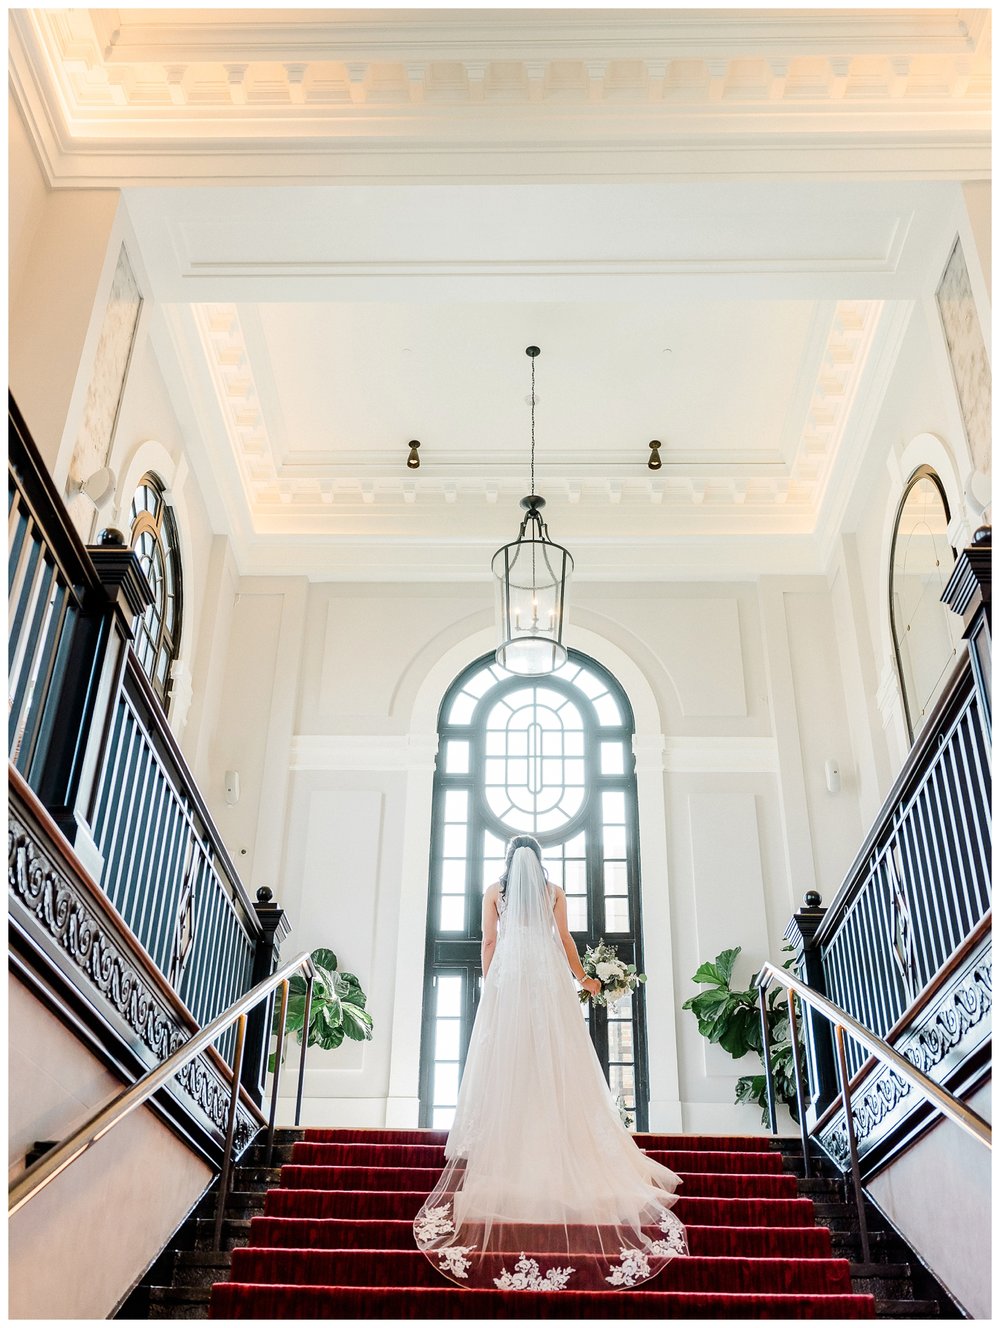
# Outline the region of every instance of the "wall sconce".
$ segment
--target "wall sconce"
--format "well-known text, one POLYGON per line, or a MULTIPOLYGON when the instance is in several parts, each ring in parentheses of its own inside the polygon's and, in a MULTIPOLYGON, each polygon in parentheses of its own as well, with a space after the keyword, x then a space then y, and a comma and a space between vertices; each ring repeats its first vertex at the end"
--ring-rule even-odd
POLYGON ((662 462, 659 455, 659 450, 662 443, 658 440, 653 440, 649 442, 650 454, 647 464, 649 469, 654 471, 661 468, 662 462))
POLYGON ((825 763, 825 781, 828 792, 833 795, 839 794, 842 786, 839 764, 835 759, 828 759, 825 763))
POLYGON ((420 461, 418 451, 420 444, 418 440, 411 440, 409 444, 409 451, 406 462, 407 469, 416 469, 420 467, 420 461))
POLYGON ((97 510, 104 508, 113 498, 117 485, 117 481, 114 471, 108 467, 102 467, 94 472, 77 486, 77 491, 87 497, 97 510))
POLYGON ((225 773, 225 800, 227 805, 234 806, 240 801, 240 776, 238 771, 234 770, 227 770, 225 773))

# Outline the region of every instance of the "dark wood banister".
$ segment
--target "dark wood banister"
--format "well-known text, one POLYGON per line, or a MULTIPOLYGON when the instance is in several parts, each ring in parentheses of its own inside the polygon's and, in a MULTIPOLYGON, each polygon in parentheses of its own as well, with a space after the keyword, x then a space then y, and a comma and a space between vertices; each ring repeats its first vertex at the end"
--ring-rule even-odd
POLYGON ((210 812, 205 803, 193 774, 168 724, 160 702, 130 646, 127 655, 126 669, 128 686, 138 692, 145 708, 144 718, 150 727, 150 734, 182 778, 183 792, 201 821, 205 837, 210 844, 232 887, 232 899, 240 905, 247 926, 256 937, 262 933, 256 912, 236 867, 222 841, 210 812))
POLYGON ((932 755, 937 748, 941 733, 948 728, 955 712, 959 710, 976 684, 969 654, 964 652, 954 669, 947 685, 935 704, 882 804, 870 830, 846 874, 817 931, 814 944, 821 945, 827 941, 863 884, 863 870, 866 862, 891 823, 894 812, 906 799, 912 787, 923 777, 932 755))

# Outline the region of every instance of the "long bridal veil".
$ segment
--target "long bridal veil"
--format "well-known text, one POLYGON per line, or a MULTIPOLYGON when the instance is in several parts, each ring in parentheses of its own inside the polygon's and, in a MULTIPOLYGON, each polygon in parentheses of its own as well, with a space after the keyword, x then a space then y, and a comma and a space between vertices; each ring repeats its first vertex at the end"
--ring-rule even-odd
POLYGON ((554 928, 552 891, 531 848, 516 848, 500 903, 498 944, 483 987, 442 1174, 414 1222, 416 1243, 443 1274, 461 1285, 508 1289, 589 1290, 634 1286, 658 1273, 668 1260, 687 1251, 683 1226, 671 1212, 679 1179, 671 1170, 641 1153, 622 1124, 586 1028, 564 952, 554 928))

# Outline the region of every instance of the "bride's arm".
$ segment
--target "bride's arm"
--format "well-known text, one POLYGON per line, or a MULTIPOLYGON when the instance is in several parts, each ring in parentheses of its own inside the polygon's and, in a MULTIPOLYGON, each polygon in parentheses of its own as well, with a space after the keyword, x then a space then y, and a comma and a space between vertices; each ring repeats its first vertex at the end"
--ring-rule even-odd
POLYGON ((555 887, 554 917, 560 940, 565 950, 568 962, 573 975, 583 988, 592 994, 598 993, 602 987, 597 978, 587 978, 577 950, 576 944, 568 928, 567 908, 565 894, 561 888, 555 887))
POLYGON ((483 896, 482 917, 482 933, 481 962, 483 978, 487 975, 496 945, 498 924, 497 899, 499 887, 496 883, 488 888, 483 896))

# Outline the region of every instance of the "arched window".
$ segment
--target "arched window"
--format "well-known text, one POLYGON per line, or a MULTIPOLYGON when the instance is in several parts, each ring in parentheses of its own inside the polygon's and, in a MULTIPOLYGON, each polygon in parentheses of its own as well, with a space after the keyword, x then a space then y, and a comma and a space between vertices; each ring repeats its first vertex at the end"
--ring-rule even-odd
POLYGON ((924 465, 909 478, 897 511, 890 556, 890 619, 907 725, 911 742, 920 728, 956 658, 959 621, 940 599, 952 571, 955 557, 946 535, 950 517, 944 489, 936 472, 924 465))
POLYGON ((147 473, 140 482, 131 504, 130 542, 139 558, 153 592, 153 602, 135 624, 134 649, 140 664, 167 710, 169 706, 172 664, 179 654, 182 619, 182 583, 176 523, 171 508, 165 501, 163 484, 153 473, 147 473))
MULTIPOLYGON (((510 675, 487 656, 469 667, 448 690, 440 714, 431 853, 421 1068, 421 1125, 450 1127, 481 984, 481 894, 502 870, 505 842, 512 833, 527 832, 539 838, 548 875, 566 890, 569 924, 580 950, 603 938, 616 947, 621 958, 643 968, 639 898, 637 809, 631 708, 621 688, 607 671, 586 656, 571 650, 565 666, 539 679, 510 675)), ((642 990, 610 1011, 581 1007, 615 1097, 621 1097, 639 1129, 646 1127, 648 1098, 642 990)))

